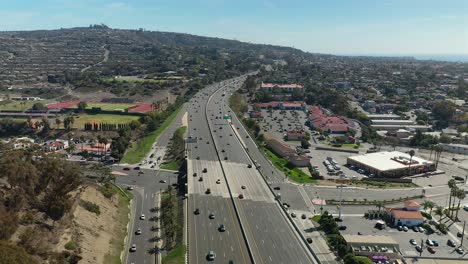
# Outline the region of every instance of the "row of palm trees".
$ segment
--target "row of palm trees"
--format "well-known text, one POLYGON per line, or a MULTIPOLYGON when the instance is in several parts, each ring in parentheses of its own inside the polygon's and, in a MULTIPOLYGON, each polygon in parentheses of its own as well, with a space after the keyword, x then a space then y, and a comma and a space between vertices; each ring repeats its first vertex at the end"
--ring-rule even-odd
MULTIPOLYGON (((466 195, 465 190, 458 187, 455 180, 452 179, 448 181, 448 186, 450 189, 449 204, 449 208, 446 212, 446 214, 449 218, 454 220, 458 219, 458 214, 460 209, 460 204, 463 199, 465 199, 466 195), (458 204, 456 207, 455 205, 457 201, 458 198, 458 204)), ((435 202, 425 200, 422 204, 424 210, 430 209, 430 214, 432 214, 433 209, 435 206, 434 214, 439 216, 439 222, 444 214, 444 207, 440 206, 436 206, 435 202)))

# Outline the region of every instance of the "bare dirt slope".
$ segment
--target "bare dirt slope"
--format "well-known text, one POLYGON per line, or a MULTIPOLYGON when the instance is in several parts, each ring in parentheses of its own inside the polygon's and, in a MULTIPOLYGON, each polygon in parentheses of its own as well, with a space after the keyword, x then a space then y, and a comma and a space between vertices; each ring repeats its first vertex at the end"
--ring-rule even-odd
POLYGON ((82 259, 79 263, 103 263, 105 255, 109 253, 111 249, 111 242, 115 229, 115 225, 118 221, 118 207, 117 209, 118 199, 114 196, 115 199, 109 199, 103 196, 100 191, 93 186, 88 186, 81 195, 80 199, 94 203, 100 206, 100 216, 88 211, 81 206, 77 206, 73 213, 73 222, 72 227, 66 230, 61 237, 56 249, 60 251, 64 249, 64 245, 71 240, 76 241, 81 252, 82 259))

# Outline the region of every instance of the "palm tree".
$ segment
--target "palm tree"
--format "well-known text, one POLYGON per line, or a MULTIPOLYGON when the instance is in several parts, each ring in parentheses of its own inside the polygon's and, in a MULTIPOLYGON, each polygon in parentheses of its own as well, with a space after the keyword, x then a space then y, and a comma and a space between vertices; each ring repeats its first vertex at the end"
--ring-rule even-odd
POLYGON ((460 204, 461 200, 462 200, 466 197, 465 190, 463 189, 459 189, 457 195, 458 193, 457 198, 459 199, 457 208, 456 213, 455 220, 458 219, 458 215, 460 208, 460 204))
POLYGON ((434 212, 435 214, 435 215, 439 216, 439 222, 440 222, 443 215, 443 210, 445 209, 441 206, 437 206, 434 212))
POLYGON ((438 145, 436 145, 435 148, 435 168, 437 169, 440 158, 442 151, 442 147, 438 145))
POLYGON ((453 211, 454 213, 453 209, 455 209, 456 198, 458 198, 460 190, 458 187, 455 187, 452 191, 453 200, 452 203, 451 207, 449 204, 449 210, 450 216, 452 219, 453 215, 453 211))
POLYGON ((433 201, 429 201, 430 214, 432 214, 432 211, 433 209, 436 205, 433 201))
POLYGON ((422 203, 423 209, 426 211, 429 207, 430 209, 430 205, 431 201, 427 200, 426 200, 422 203))
POLYGON ((454 179, 450 179, 448 182, 448 187, 450 188, 449 199, 449 204, 448 202, 449 207, 450 207, 452 199, 452 193, 453 193, 452 191, 455 187, 456 189, 456 181, 454 179))
POLYGON ((381 208, 385 207, 384 206, 384 203, 381 201, 377 201, 375 205, 378 209, 378 210, 380 214, 381 208))
POLYGON ((408 166, 409 172, 410 176, 411 174, 411 168, 412 158, 415 154, 415 151, 414 150, 410 150, 408 154, 410 155, 409 168, 408 166))

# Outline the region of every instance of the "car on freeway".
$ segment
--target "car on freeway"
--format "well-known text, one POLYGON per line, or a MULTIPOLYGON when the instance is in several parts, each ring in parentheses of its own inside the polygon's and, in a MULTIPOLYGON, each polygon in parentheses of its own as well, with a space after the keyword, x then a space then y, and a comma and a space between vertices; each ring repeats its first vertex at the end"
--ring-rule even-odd
POLYGON ((464 249, 460 247, 456 249, 456 252, 460 254, 464 254, 464 249))
POLYGON ((436 252, 434 248, 430 246, 428 248, 427 246, 427 250, 432 254, 435 254, 436 252))
POLYGON ((456 247, 456 244, 453 240, 449 239, 447 241, 447 245, 451 247, 456 247))
POLYGON ((198 160, 200 160, 200 157, 198 156, 195 158, 198 160))
POLYGON ((128 185, 127 190, 134 190, 134 187, 133 186, 129 186, 128 185))
POLYGON ((226 230, 225 225, 223 224, 221 224, 218 229, 219 229, 220 232, 225 232, 226 230))
POLYGON ((276 190, 278 190, 282 189, 278 186, 277 186, 272 189, 276 190))
POLYGON ((159 183, 166 183, 166 180, 160 180, 159 183))
POLYGON ((242 189, 246 189, 246 186, 242 185, 241 188, 242 189))
POLYGON ((214 261, 216 256, 217 255, 213 252, 215 251, 210 250, 208 253, 207 258, 208 261, 214 261))
POLYGON ((221 180, 219 179, 217 179, 216 184, 220 184, 221 182, 221 180))
POLYGON ((313 242, 312 238, 309 237, 306 239, 309 244, 311 244, 313 242))
POLYGON ((225 151, 223 148, 221 152, 224 153, 225 151))
POLYGON ((140 167, 137 166, 137 167, 132 168, 135 170, 140 170, 140 167))
POLYGON ((203 177, 200 177, 199 180, 200 182, 203 181, 203 177))
POLYGON ((132 244, 131 249, 130 247, 130 252, 135 252, 136 250, 136 244, 132 244))
POLYGON ((224 157, 224 160, 228 160, 228 157, 224 157))
POLYGON ((243 194, 239 194, 238 198, 241 199, 245 198, 244 197, 244 195, 243 194))
POLYGON ((194 174, 193 172, 193 177, 196 177, 197 175, 196 171, 194 174))
POLYGON ((205 168, 201 171, 204 173, 207 173, 207 168, 205 168))
POLYGON ((410 241, 408 241, 412 244, 410 245, 417 245, 418 244, 416 240, 414 239, 410 239, 410 241))
POLYGON ((426 239, 426 244, 429 246, 434 246, 434 244, 432 240, 430 239, 426 239))
POLYGON ((199 208, 196 208, 194 212, 195 215, 199 215, 200 213, 200 212, 199 208))
POLYGON ((211 194, 211 189, 209 188, 208 187, 205 193, 207 194, 211 194))
POLYGON ((252 165, 250 164, 249 163, 247 167, 249 168, 252 168, 252 165))
POLYGON ((419 245, 418 244, 415 248, 418 252, 422 252, 423 250, 421 246, 419 245))
POLYGON ((141 232, 141 228, 138 228, 135 232, 136 235, 141 235, 142 231, 141 232))
POLYGON ((209 215, 209 219, 214 219, 215 217, 214 213, 210 213, 209 215))

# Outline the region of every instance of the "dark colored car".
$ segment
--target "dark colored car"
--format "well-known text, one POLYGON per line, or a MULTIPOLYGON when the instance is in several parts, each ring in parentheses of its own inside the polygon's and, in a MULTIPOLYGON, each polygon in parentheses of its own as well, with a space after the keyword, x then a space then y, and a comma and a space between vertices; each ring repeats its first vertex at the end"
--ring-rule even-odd
POLYGON ((205 193, 207 194, 211 194, 211 189, 209 188, 208 187, 205 193))
POLYGON ((309 244, 311 244, 313 242, 312 238, 309 237, 306 239, 309 244))
POLYGON ((249 168, 252 168, 252 165, 250 164, 249 163, 247 167, 249 168))
POLYGON ((194 212, 195 216, 196 215, 200 214, 200 212, 199 208, 196 208, 194 212))
POLYGON ((202 172, 205 173, 207 173, 207 168, 204 168, 202 172))
POLYGON ((348 228, 345 226, 339 226, 338 229, 341 230, 345 230, 348 228))

